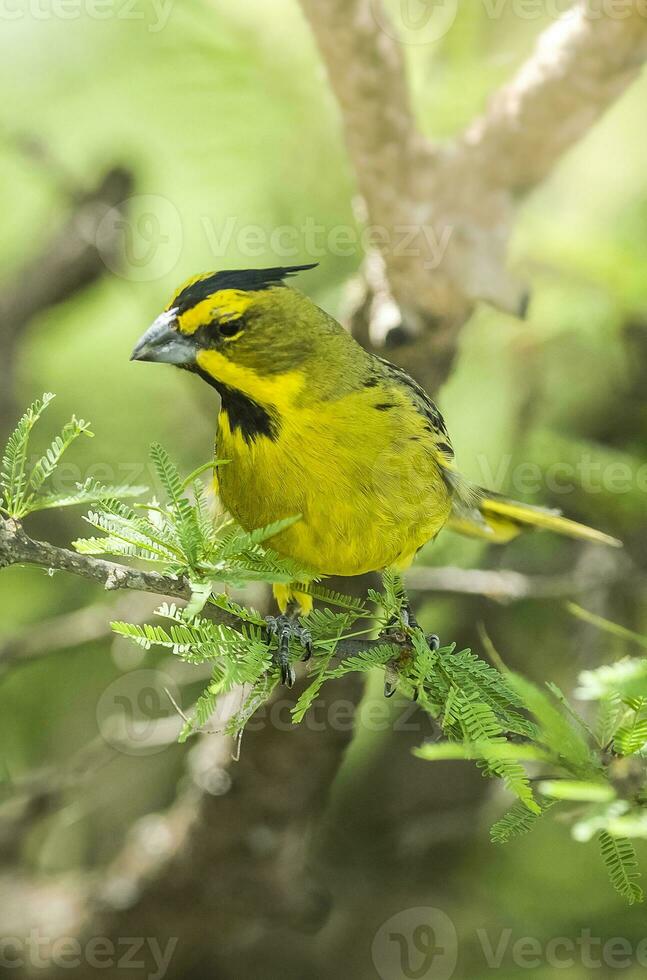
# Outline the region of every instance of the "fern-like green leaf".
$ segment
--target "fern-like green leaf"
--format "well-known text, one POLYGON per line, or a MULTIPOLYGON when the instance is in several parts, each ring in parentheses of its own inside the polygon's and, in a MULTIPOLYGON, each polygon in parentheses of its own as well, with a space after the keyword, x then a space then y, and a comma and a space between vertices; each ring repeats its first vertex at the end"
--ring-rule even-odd
POLYGON ((171 564, 177 562, 180 555, 164 541, 157 539, 128 514, 121 515, 113 506, 111 513, 104 509, 90 512, 83 518, 87 523, 106 534, 106 538, 79 539, 73 542, 75 549, 81 553, 90 554, 115 554, 136 556, 148 561, 162 561, 171 564))
POLYGON ((500 724, 493 710, 488 704, 475 700, 461 693, 458 699, 457 713, 466 738, 471 742, 478 744, 490 742, 492 746, 490 758, 486 758, 481 750, 490 772, 500 776, 511 792, 515 794, 528 809, 539 813, 539 806, 534 798, 527 774, 518 760, 505 757, 505 751, 500 753, 500 747, 506 744, 500 724))
POLYGON ((366 672, 372 669, 383 667, 400 654, 400 649, 390 644, 379 644, 359 653, 358 655, 347 658, 337 667, 328 671, 328 678, 339 678, 351 672, 366 672))
POLYGON ((35 498, 30 507, 30 512, 81 505, 89 505, 102 503, 110 499, 123 499, 140 496, 148 490, 145 486, 127 485, 105 485, 88 478, 83 484, 77 484, 77 489, 69 493, 58 493, 40 495, 35 498))
POLYGON ((600 748, 605 748, 612 740, 618 727, 621 722, 626 710, 625 706, 617 693, 602 696, 599 703, 595 727, 595 737, 600 748))
POLYGON ((199 732, 199 730, 205 726, 215 711, 218 697, 218 690, 209 685, 201 694, 198 698, 193 710, 194 716, 185 721, 177 740, 181 743, 186 742, 189 737, 199 732))
POLYGON ((524 707, 523 699, 513 689, 508 682, 507 677, 478 657, 469 648, 458 653, 442 650, 438 652, 443 671, 457 689, 472 697, 489 705, 495 714, 503 731, 515 733, 530 738, 536 738, 536 726, 520 713, 524 707))
POLYGON ((350 630, 356 620, 355 614, 348 612, 337 613, 327 608, 312 610, 308 616, 306 624, 311 634, 314 644, 337 640, 350 630))
POLYGON ((27 487, 27 458, 30 437, 33 429, 43 412, 55 397, 52 393, 45 393, 42 398, 34 401, 19 421, 9 438, 0 463, 0 506, 6 515, 19 519, 25 516, 24 504, 27 487))
POLYGON ((216 561, 224 562, 235 556, 243 555, 248 551, 267 541, 300 520, 300 515, 297 515, 278 520, 264 527, 248 532, 236 526, 227 537, 223 539, 216 552, 216 561))
POLYGON ((209 603, 239 619, 243 622, 256 625, 262 628, 265 627, 265 620, 259 613, 236 602, 229 596, 225 593, 212 594, 209 603))
POLYGON ((647 742, 647 719, 639 717, 639 712, 634 711, 631 720, 616 731, 614 739, 614 748, 617 753, 623 756, 630 756, 644 749, 647 742))
POLYGON ((587 742, 580 733, 544 693, 524 678, 515 674, 510 674, 508 680, 512 687, 521 697, 539 723, 538 740, 552 752, 556 760, 564 760, 571 771, 578 777, 584 779, 597 775, 600 767, 587 742))
POLYGON ((182 481, 178 471, 164 448, 158 444, 154 444, 151 448, 151 457, 161 483, 168 495, 175 518, 178 537, 189 568, 195 568, 204 545, 204 541, 199 521, 195 510, 186 496, 182 481))
POLYGON ((315 678, 308 687, 304 690, 291 710, 292 720, 293 724, 297 724, 301 722, 319 694, 322 686, 327 677, 327 668, 332 656, 332 652, 325 657, 321 658, 321 662, 317 665, 317 672, 315 678))
POLYGON ((357 618, 370 616, 370 612, 366 604, 362 599, 346 595, 329 589, 319 584, 313 582, 305 583, 303 590, 316 599, 328 605, 332 605, 346 610, 357 618))
POLYGON ((33 491, 37 493, 46 481, 52 476, 62 457, 76 439, 82 435, 93 436, 88 423, 73 416, 71 420, 63 428, 60 434, 52 442, 46 451, 33 467, 29 477, 29 484, 33 491))
POLYGON ((626 838, 616 838, 604 830, 599 833, 599 843, 602 856, 612 885, 617 892, 625 898, 630 905, 644 900, 644 894, 639 882, 640 874, 637 863, 635 850, 630 840, 626 838))
POLYGON ((506 843, 512 839, 526 834, 533 830, 541 816, 554 805, 552 801, 541 806, 541 812, 530 811, 527 807, 520 802, 515 803, 501 818, 494 823, 490 829, 490 838, 493 843, 506 843))

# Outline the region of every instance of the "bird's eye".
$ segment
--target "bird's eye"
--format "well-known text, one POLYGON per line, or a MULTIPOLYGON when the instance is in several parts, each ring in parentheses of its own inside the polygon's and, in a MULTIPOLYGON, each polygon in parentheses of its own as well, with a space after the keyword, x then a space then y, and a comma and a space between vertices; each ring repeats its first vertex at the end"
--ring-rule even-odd
POLYGON ((242 325, 239 318, 226 321, 219 323, 219 329, 222 336, 229 338, 233 337, 241 331, 242 325))

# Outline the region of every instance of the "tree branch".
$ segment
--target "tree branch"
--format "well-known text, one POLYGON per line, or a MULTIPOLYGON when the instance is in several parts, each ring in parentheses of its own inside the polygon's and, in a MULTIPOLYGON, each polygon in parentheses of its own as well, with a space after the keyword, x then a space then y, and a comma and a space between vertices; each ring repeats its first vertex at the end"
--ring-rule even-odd
MULTIPOLYGON (((559 575, 530 576, 511 570, 465 569, 454 567, 413 567, 406 574, 406 585, 413 590, 483 596, 503 604, 529 599, 556 598, 582 594, 611 583, 627 573, 627 559, 613 555, 605 564, 597 555, 594 567, 585 562, 573 572, 559 575)), ((0 568, 18 564, 31 565, 65 571, 103 584, 107 590, 126 590, 167 596, 189 601, 191 594, 190 585, 185 578, 138 569, 92 556, 85 556, 29 537, 17 521, 0 519, 0 568)), ((6 669, 17 663, 40 658, 62 649, 106 635, 108 611, 101 605, 59 617, 51 623, 41 624, 31 636, 8 639, 0 648, 0 668, 6 669)), ((384 640, 383 636, 379 640, 363 639, 344 640, 337 644, 333 660, 339 662, 367 651, 384 640)), ((210 609, 209 614, 214 620, 236 626, 235 618, 220 610, 210 609)), ((141 610, 124 613, 125 618, 141 618, 141 610)), ((636 578, 637 572, 634 568, 631 577, 636 578)))
POLYGON ((140 591, 188 600, 191 594, 190 586, 186 579, 151 571, 145 571, 95 557, 82 555, 29 537, 19 523, 13 520, 0 519, 0 567, 21 564, 35 565, 49 569, 62 570, 101 583, 109 591, 124 589, 140 591))
MULTIPOLYGON (((108 591, 129 590, 171 597, 188 601, 191 597, 191 588, 187 579, 152 571, 142 570, 93 556, 82 555, 29 537, 19 522, 0 518, 0 568, 16 565, 33 565, 57 571, 61 570, 103 584, 108 591)), ((377 641, 354 639, 338 643, 334 659, 339 660, 354 656, 374 646, 377 641)), ((236 618, 222 610, 210 609, 210 617, 219 622, 236 626, 236 618)))
POLYGON ((405 581, 408 588, 415 591, 432 592, 446 592, 465 595, 482 596, 503 604, 513 603, 527 599, 553 599, 585 594, 610 585, 621 579, 635 581, 641 588, 644 580, 638 571, 624 555, 601 557, 597 552, 594 563, 584 561, 571 572, 552 575, 528 575, 509 569, 467 569, 456 567, 440 567, 414 566, 405 573, 405 581))
POLYGON ((417 133, 408 97, 402 56, 395 29, 384 31, 389 19, 377 0, 300 0, 311 25, 338 100, 348 148, 365 205, 367 222, 381 231, 377 244, 383 281, 376 284, 375 260, 360 310, 359 331, 365 335, 377 322, 391 297, 399 311, 403 327, 392 338, 404 343, 395 358, 419 376, 422 366, 428 386, 434 390, 446 379, 454 360, 459 330, 480 299, 505 311, 524 316, 528 301, 528 287, 507 270, 507 250, 520 193, 536 185, 638 75, 647 50, 647 19, 641 0, 632 0, 621 18, 598 0, 580 0, 540 36, 534 53, 509 84, 493 97, 488 111, 454 141, 439 148, 417 133), (407 250, 395 248, 405 231, 411 232, 407 250))
MULTIPOLYGON (((0 932, 4 935, 29 935, 36 929, 52 943, 60 936, 73 936, 84 942, 98 935, 117 939, 132 933, 135 920, 138 934, 158 937, 164 946, 168 937, 174 937, 173 976, 190 976, 198 949, 209 976, 252 976, 261 957, 269 976, 298 976, 311 948, 310 934, 321 926, 329 914, 331 899, 321 874, 318 836, 311 833, 313 822, 321 820, 337 770, 353 734, 352 713, 363 692, 357 675, 341 678, 331 702, 324 694, 321 711, 326 723, 290 725, 289 714, 299 690, 283 692, 281 704, 245 735, 240 761, 232 765, 232 738, 221 734, 202 737, 186 755, 187 767, 177 798, 166 811, 144 816, 132 827, 122 849, 104 872, 76 872, 57 878, 0 876, 0 896, 19 895, 19 903, 3 902, 0 911, 0 932), (333 724, 340 706, 347 708, 343 724, 333 724), (52 917, 52 904, 60 913, 52 917)), ((49 958, 46 950, 41 971, 47 980, 88 975, 83 962, 78 970, 49 958)), ((219 705, 222 724, 239 709, 240 691, 231 691, 219 705)), ((106 980, 117 980, 124 972, 117 965, 105 971, 106 980)), ((24 978, 29 971, 18 969, 15 976, 24 978)))
POLYGON ((15 665, 30 663, 56 652, 69 650, 107 637, 111 632, 109 620, 123 620, 131 622, 141 622, 150 614, 151 603, 143 597, 128 594, 115 604, 109 606, 103 601, 38 622, 0 641, 0 673, 15 665))
POLYGON ((597 0, 584 0, 575 5, 541 35, 532 55, 512 80, 493 97, 485 114, 468 128, 462 141, 470 162, 493 187, 498 185, 514 192, 528 190, 545 178, 563 155, 587 133, 594 123, 640 73, 647 53, 647 8, 638 0, 632 0, 620 16, 609 16, 609 5, 597 0))

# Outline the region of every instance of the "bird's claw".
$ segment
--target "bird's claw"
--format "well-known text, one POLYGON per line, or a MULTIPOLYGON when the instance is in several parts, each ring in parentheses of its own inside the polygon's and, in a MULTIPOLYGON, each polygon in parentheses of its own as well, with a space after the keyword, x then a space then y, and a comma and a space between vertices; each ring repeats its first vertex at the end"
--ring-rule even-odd
POLYGON ((278 647, 275 658, 280 670, 282 684, 290 688, 295 684, 296 675, 289 658, 289 645, 291 637, 299 641, 304 650, 303 661, 309 660, 313 652, 312 638, 309 630, 301 625, 297 620, 286 615, 266 617, 266 625, 268 636, 278 638, 278 647))
MULTIPOLYGON (((387 667, 387 672, 384 683, 384 698, 392 698, 396 692, 398 676, 398 661, 393 661, 387 667)), ((440 649, 440 638, 435 634, 427 634, 425 639, 431 651, 434 652, 440 649)), ((413 695, 414 702, 418 700, 420 692, 417 688, 413 695)), ((392 634, 381 634, 387 638, 393 639, 392 634)), ((418 628, 417 623, 415 628, 418 628)))
POLYGON ((400 613, 403 626, 409 629, 419 629, 419 625, 413 612, 409 606, 405 604, 402 608, 400 613))
POLYGON ((386 624, 384 631, 385 635, 393 632, 407 636, 407 631, 416 630, 420 628, 416 618, 409 605, 403 605, 399 613, 392 616, 386 624))

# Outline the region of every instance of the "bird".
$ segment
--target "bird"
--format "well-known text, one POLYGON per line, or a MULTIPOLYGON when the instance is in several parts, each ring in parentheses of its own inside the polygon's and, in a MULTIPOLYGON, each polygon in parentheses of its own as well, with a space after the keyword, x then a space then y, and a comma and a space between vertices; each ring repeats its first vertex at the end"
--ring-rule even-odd
MULTIPOLYGON (((352 576, 389 569, 401 574, 411 564, 418 551, 445 527, 496 543, 507 543, 526 528, 546 529, 601 544, 620 546, 618 539, 564 517, 559 511, 516 501, 474 485, 460 474, 443 415, 422 387, 401 368, 363 348, 341 324, 288 282, 293 275, 313 269, 316 264, 209 272, 192 277, 180 287, 134 348, 131 360, 171 364, 198 376, 220 394, 215 456, 230 462, 218 472, 218 493, 225 508, 244 529, 251 530, 297 515, 299 519, 270 539, 272 550, 297 561, 315 577, 352 576)), ((309 657, 312 649, 309 633, 292 610, 307 618, 313 599, 302 583, 272 586, 281 616, 267 618, 271 630, 278 638, 278 658, 283 682, 291 687, 295 676, 288 657, 290 637, 300 639, 309 657)))

